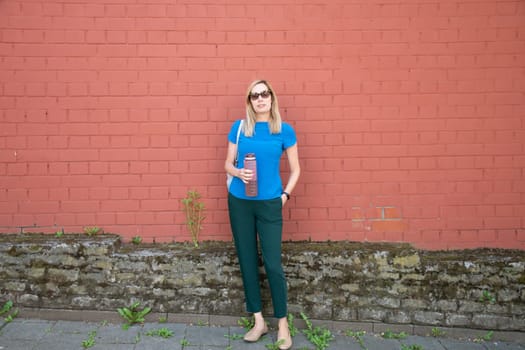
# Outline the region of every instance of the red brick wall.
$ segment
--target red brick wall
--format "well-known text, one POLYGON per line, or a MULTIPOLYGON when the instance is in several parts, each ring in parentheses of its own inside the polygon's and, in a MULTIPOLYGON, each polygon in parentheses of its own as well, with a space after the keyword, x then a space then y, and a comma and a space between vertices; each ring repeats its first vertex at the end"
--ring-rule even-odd
POLYGON ((181 200, 190 188, 200 191, 208 211, 201 239, 230 239, 223 166, 227 132, 233 120, 243 117, 243 96, 248 83, 259 76, 269 79, 277 90, 284 118, 296 127, 303 175, 285 212, 285 239, 381 241, 406 241, 423 248, 504 247, 525 249, 525 2, 520 0, 498 1, 292 1, 258 2, 232 1, 105 1, 2 0, 0 8, 0 231, 11 232, 18 226, 50 226, 33 230, 54 232, 59 228, 79 232, 83 227, 96 225, 127 238, 138 235, 149 241, 188 240, 181 200))

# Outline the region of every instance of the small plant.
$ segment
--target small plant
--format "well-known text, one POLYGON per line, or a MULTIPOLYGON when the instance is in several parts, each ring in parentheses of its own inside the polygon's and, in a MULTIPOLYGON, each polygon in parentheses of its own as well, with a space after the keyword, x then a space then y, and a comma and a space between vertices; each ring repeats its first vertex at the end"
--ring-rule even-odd
POLYGON ((141 243, 142 243, 142 237, 138 236, 134 236, 131 241, 133 244, 138 245, 141 243))
POLYGON ((382 333, 382 337, 386 339, 397 339, 397 340, 401 339, 405 339, 408 335, 406 332, 395 333, 389 330, 388 330, 382 333))
POLYGON ((494 333, 493 331, 489 331, 484 335, 480 337, 474 339, 474 342, 478 342, 491 341, 493 337, 494 333))
POLYGON ((265 345, 265 347, 269 350, 279 350, 281 345, 283 344, 285 340, 284 339, 280 339, 274 343, 270 343, 265 345))
POLYGON ((290 334, 291 337, 295 337, 298 332, 298 330, 295 326, 294 322, 294 318, 293 314, 289 313, 287 316, 288 326, 290 334))
POLYGON ((118 313, 128 322, 123 325, 123 329, 129 329, 130 326, 137 323, 145 323, 145 317, 151 310, 151 308, 147 307, 140 311, 138 309, 139 305, 140 307, 140 302, 135 302, 128 308, 125 307, 117 309, 118 313))
POLYGON ((184 338, 180 341, 180 345, 186 347, 184 346, 189 346, 190 344, 188 340, 184 338))
POLYGON ((196 325, 200 327, 203 327, 208 325, 208 323, 202 320, 198 320, 196 325))
POLYGON ((166 323, 167 321, 167 317, 162 317, 164 316, 160 317, 159 318, 158 322, 161 323, 166 323))
POLYGON ((496 298, 488 291, 487 290, 483 290, 482 294, 479 299, 480 302, 488 303, 493 304, 496 302, 496 298))
POLYGON ((60 238, 63 237, 64 233, 64 230, 63 229, 55 232, 55 236, 56 238, 60 238))
POLYGON ((93 236, 101 232, 101 228, 94 226, 87 226, 83 228, 85 234, 86 234, 89 236, 93 236))
POLYGON ((440 329, 436 327, 435 327, 431 329, 431 335, 434 337, 441 337, 445 335, 445 332, 440 329))
POLYGON ((147 332, 146 335, 149 336, 159 336, 166 339, 172 337, 174 333, 174 332, 165 327, 157 330, 152 330, 147 332))
POLYGON ((313 327, 312 323, 302 311, 300 314, 302 319, 306 322, 307 329, 303 331, 307 338, 316 348, 316 350, 323 350, 328 347, 330 342, 333 338, 332 333, 327 329, 323 327, 313 327))
POLYGON ((249 330, 254 327, 255 323, 254 319, 252 318, 241 317, 241 319, 237 322, 239 326, 240 326, 248 330, 249 330))
POLYGON ((88 339, 82 341, 82 347, 85 349, 93 347, 95 344, 95 339, 97 332, 95 331, 91 331, 89 334, 88 339))
POLYGON ((424 347, 420 345, 417 344, 409 345, 402 344, 401 346, 401 350, 424 350, 424 347))
POLYGON ((365 350, 367 349, 365 345, 364 344, 363 338, 362 337, 367 333, 364 331, 356 331, 348 330, 346 333, 347 336, 352 337, 358 342, 361 348, 365 350))
POLYGON ((201 197, 197 191, 191 190, 187 194, 187 198, 181 199, 184 207, 184 211, 186 215, 186 223, 189 231, 192 237, 192 240, 195 247, 198 247, 198 242, 199 234, 202 229, 202 223, 205 218, 205 204, 199 201, 201 197))
POLYGON ((232 334, 230 335, 224 335, 224 337, 228 338, 226 339, 235 340, 239 340, 243 339, 244 336, 240 334, 232 334))
POLYGON ((12 322, 17 315, 18 317, 18 312, 19 312, 17 308, 12 314, 7 315, 4 319, 5 322, 8 323, 12 322))
POLYGON ((13 306, 13 302, 9 300, 9 301, 6 302, 0 310, 0 315, 2 315, 7 314, 4 319, 4 321, 8 323, 13 321, 14 318, 18 315, 19 311, 20 310, 16 309, 12 312, 9 312, 12 310, 13 306))

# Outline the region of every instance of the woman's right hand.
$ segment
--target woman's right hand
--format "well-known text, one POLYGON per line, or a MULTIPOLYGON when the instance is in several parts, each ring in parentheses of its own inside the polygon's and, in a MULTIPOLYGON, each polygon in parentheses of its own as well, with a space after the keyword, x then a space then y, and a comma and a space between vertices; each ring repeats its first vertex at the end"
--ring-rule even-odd
POLYGON ((246 184, 247 183, 252 179, 253 175, 253 171, 249 169, 241 168, 240 170, 239 168, 239 173, 238 177, 246 184))

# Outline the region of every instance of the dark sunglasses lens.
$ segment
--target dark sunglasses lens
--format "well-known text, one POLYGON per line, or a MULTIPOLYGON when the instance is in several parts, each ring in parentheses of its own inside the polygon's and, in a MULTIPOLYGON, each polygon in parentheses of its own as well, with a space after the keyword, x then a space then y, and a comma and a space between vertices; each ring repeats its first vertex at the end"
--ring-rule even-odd
POLYGON ((250 94, 250 96, 251 100, 256 101, 259 97, 260 95, 263 98, 267 98, 269 97, 271 93, 268 91, 264 91, 260 93, 254 93, 250 94))

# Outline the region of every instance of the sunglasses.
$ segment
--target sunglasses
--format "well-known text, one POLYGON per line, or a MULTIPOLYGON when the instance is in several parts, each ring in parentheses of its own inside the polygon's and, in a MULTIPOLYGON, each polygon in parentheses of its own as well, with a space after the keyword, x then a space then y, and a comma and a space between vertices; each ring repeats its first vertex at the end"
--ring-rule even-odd
POLYGON ((259 97, 259 96, 263 98, 264 99, 269 98, 271 95, 271 91, 267 90, 266 90, 259 93, 250 93, 250 98, 252 101, 256 101, 259 97))

